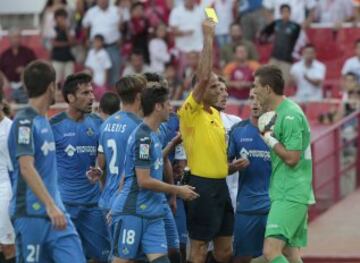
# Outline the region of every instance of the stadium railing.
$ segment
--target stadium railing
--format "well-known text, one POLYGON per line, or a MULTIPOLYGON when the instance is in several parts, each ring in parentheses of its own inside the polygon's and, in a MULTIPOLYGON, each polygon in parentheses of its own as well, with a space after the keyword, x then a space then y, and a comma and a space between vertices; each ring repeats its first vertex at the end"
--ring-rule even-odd
POLYGON ((360 144, 360 111, 357 111, 331 126, 327 128, 312 139, 311 146, 312 146, 313 172, 314 176, 313 181, 313 186, 317 202, 310 209, 310 220, 314 219, 333 205, 352 192, 360 186, 360 152, 358 148, 360 144))

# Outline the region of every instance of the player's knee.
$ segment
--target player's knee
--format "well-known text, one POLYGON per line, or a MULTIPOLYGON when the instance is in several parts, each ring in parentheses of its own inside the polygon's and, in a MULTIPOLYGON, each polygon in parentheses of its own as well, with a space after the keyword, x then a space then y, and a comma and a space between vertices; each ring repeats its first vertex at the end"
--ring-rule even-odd
POLYGON ((267 261, 270 261, 278 256, 282 254, 282 253, 281 249, 278 249, 276 245, 274 245, 271 241, 267 240, 265 240, 263 250, 263 254, 267 261))
POLYGON ((220 249, 215 249, 214 252, 214 257, 217 262, 225 263, 230 262, 232 255, 232 251, 231 244, 230 246, 224 247, 223 247, 220 249))
POLYGON ((161 256, 149 262, 152 263, 170 263, 169 257, 166 255, 162 255, 164 256, 161 256))

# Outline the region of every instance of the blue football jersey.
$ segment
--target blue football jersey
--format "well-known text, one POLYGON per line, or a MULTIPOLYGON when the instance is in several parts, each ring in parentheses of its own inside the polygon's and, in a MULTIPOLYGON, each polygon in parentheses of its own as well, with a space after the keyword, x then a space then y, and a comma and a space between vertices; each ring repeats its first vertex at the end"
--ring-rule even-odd
POLYGON ((92 184, 86 176, 86 172, 91 166, 95 166, 99 137, 99 133, 102 120, 96 114, 87 114, 84 119, 78 122, 70 118, 65 111, 51 118, 50 122, 54 135, 56 145, 57 167, 59 178, 59 187, 62 199, 67 204, 92 205, 98 202, 100 195, 100 189, 99 184, 92 184))
POLYGON ((13 217, 26 217, 30 216, 39 217, 47 217, 46 209, 43 204, 35 195, 22 177, 19 165, 18 158, 22 156, 33 156, 35 167, 50 195, 54 200, 57 206, 65 212, 58 188, 57 178, 55 145, 54 138, 48 119, 38 113, 31 106, 19 112, 16 116, 10 131, 8 142, 9 153, 14 168, 13 177, 13 195, 10 207, 10 212, 13 217))
MULTIPOLYGON (((178 131, 179 131, 179 119, 176 113, 170 113, 169 118, 166 122, 161 123, 161 124, 159 128, 159 137, 163 147, 167 147, 165 146, 176 136, 178 131)), ((175 151, 174 151, 170 153, 169 157, 170 161, 174 160, 175 151)))
POLYGON ((244 120, 233 126, 229 135, 228 156, 229 160, 233 160, 235 158, 247 158, 250 163, 248 167, 239 171, 239 180, 236 212, 241 213, 267 213, 270 206, 270 201, 268 193, 271 173, 271 162, 269 149, 262 139, 259 132, 258 128, 253 125, 249 120, 244 120))
POLYGON ((152 177, 158 180, 163 180, 163 165, 162 146, 157 133, 152 131, 145 123, 141 123, 130 136, 127 147, 126 152, 124 175, 125 177, 124 185, 121 192, 115 199, 111 209, 113 214, 128 214, 141 216, 149 218, 163 217, 166 213, 167 209, 167 202, 164 193, 155 192, 150 190, 142 189, 138 186, 135 170, 136 168, 149 169, 151 177, 152 177))
POLYGON ((141 122, 141 119, 133 113, 119 111, 108 118, 102 125, 100 130, 99 151, 104 154, 106 162, 106 180, 99 202, 99 206, 104 209, 110 209, 112 201, 116 194, 120 182, 121 174, 123 170, 127 144, 130 135, 141 122))

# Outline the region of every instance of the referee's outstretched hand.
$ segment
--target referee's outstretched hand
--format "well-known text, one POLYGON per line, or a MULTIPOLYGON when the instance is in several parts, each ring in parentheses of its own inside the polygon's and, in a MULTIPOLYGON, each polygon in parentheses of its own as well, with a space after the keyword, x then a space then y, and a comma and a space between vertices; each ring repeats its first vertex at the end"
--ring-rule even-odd
POLYGON ((183 199, 187 201, 190 201, 195 199, 199 197, 199 193, 198 195, 195 191, 195 187, 193 187, 188 185, 184 185, 182 186, 176 186, 178 187, 177 192, 177 196, 178 196, 183 199))
POLYGON ((204 35, 207 36, 214 36, 215 32, 215 28, 216 24, 211 18, 207 18, 202 24, 203 30, 204 35))

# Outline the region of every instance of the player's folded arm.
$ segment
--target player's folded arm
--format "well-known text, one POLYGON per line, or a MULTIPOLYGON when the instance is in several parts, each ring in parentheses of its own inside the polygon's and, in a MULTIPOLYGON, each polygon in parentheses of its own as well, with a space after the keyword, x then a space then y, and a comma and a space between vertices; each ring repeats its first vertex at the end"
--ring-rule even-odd
POLYGON ((280 157, 288 166, 293 167, 297 165, 301 158, 303 147, 303 137, 302 139, 303 129, 302 120, 300 116, 296 115, 289 115, 284 118, 283 124, 283 139, 281 140, 281 144, 276 144, 274 148, 275 151, 280 157))

